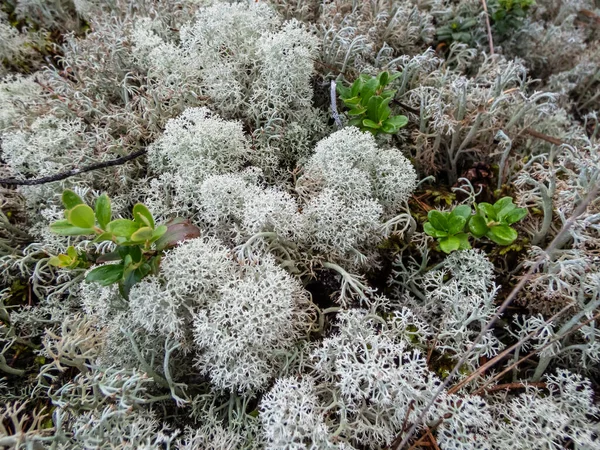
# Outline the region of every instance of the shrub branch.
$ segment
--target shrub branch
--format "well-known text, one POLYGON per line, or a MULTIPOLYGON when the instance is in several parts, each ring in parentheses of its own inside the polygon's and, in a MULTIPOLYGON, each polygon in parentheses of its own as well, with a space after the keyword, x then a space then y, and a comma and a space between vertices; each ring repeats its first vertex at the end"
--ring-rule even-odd
POLYGON ((116 159, 89 165, 82 168, 75 168, 65 172, 45 177, 23 180, 11 178, 5 179, 0 179, 0 184, 17 186, 20 185, 24 185, 28 186, 45 184, 50 182, 59 181, 79 174, 114 166, 120 165, 137 158, 147 153, 146 148, 116 159))

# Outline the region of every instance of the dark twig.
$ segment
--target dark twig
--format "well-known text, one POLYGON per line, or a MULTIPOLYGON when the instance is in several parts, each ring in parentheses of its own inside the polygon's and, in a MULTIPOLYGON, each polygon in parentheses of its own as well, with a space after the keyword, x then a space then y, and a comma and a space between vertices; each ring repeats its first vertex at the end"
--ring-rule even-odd
POLYGON ((440 450, 440 449, 435 438, 432 433, 428 426, 427 428, 426 426, 426 433, 430 440, 435 450, 440 450))
POLYGON ((405 104, 395 99, 393 99, 392 102, 393 103, 401 107, 407 111, 414 114, 418 116, 420 116, 420 111, 405 104))
MULTIPOLYGON (((430 432, 434 430, 446 420, 452 417, 452 413, 445 413, 444 416, 435 421, 432 425, 427 428, 430 432)), ((423 435, 409 447, 409 450, 412 450, 420 445, 424 445, 428 437, 426 433, 423 435)), ((391 444, 384 448, 384 450, 398 450, 400 442, 401 433, 391 444)), ((407 429, 404 424, 402 430, 407 429)))
POLYGON ((409 404, 409 405, 406 412, 404 420, 402 425, 401 430, 404 431, 407 429, 407 425, 409 416, 412 411, 414 407, 414 398, 409 404))
POLYGON ((526 128, 524 131, 531 136, 559 146, 565 144, 565 142, 564 142, 559 139, 547 135, 537 131, 530 128, 526 128))
POLYGON ((544 388, 548 385, 544 382, 530 382, 532 383, 524 382, 516 382, 512 383, 508 383, 489 387, 484 388, 483 390, 479 389, 479 390, 473 393, 473 395, 477 395, 483 392, 489 393, 490 392, 502 390, 507 389, 520 389, 530 387, 537 387, 544 388))
POLYGON ((554 338, 549 341, 543 346, 541 348, 537 349, 522 357, 518 360, 490 379, 486 381, 486 383, 475 391, 472 395, 477 395, 486 390, 488 385, 501 378, 505 374, 523 362, 532 358, 537 355, 542 351, 565 337, 577 331, 591 322, 600 318, 600 313, 587 320, 560 336, 554 338))
POLYGON ((122 157, 112 160, 94 164, 80 168, 71 169, 71 170, 54 175, 45 177, 24 180, 14 179, 0 179, 0 184, 9 185, 24 185, 29 186, 34 185, 38 185, 61 180, 83 173, 108 167, 120 165, 137 158, 147 153, 146 148, 122 157))
POLYGON ((522 346, 525 342, 539 334, 542 327, 551 323, 563 314, 572 308, 571 303, 562 309, 552 317, 545 321, 545 323, 537 329, 533 331, 519 341, 507 348, 490 360, 481 366, 469 376, 448 390, 448 394, 453 394, 459 391, 463 387, 498 363, 514 350, 522 346))
MULTIPOLYGON (((431 433, 432 430, 434 430, 446 420, 452 417, 452 413, 446 413, 443 417, 434 422, 431 426, 427 427, 427 431, 415 442, 410 446, 408 450, 413 450, 418 447, 425 445, 425 441, 429 438, 428 433, 431 433)), ((394 447, 393 446, 394 450, 398 449, 398 447, 394 447)))

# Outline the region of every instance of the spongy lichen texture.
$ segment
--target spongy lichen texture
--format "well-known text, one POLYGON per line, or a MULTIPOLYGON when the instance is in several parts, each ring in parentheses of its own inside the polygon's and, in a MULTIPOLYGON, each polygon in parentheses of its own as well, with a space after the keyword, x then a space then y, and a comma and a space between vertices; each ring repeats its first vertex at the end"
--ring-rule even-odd
POLYGON ((600 363, 600 197, 597 190, 600 179, 600 9, 594 0, 539 0, 517 17, 513 11, 527 1, 479 0, 300 1, 142 0, 10 0, 0 4, 0 178, 34 179, 109 161, 146 148, 143 158, 39 185, 6 185, 0 195, 0 449, 362 449, 405 448, 476 449, 600 449, 599 371, 600 363), (61 193, 70 188, 90 204, 106 192, 115 217, 129 218, 132 205, 143 201, 160 224, 176 218, 197 227, 200 235, 162 251, 157 271, 133 286, 127 300, 117 288, 84 281, 97 257, 115 250, 115 244, 53 234, 48 225, 63 218, 61 193), (487 202, 506 196, 529 211, 512 246, 500 247, 484 239, 472 243, 474 248, 444 255, 422 228, 428 212, 487 202), (332 92, 332 83, 349 85, 361 74, 374 76, 383 71, 400 74, 391 84, 393 114, 406 114, 409 124, 394 135, 366 133, 347 125, 350 114, 332 92), (87 258, 88 267, 61 270, 48 262, 71 246, 87 258), (500 306, 523 277, 527 281, 508 309, 500 306), (509 15, 503 23, 496 13, 503 7, 509 15), (489 31, 483 4, 490 10, 489 31))

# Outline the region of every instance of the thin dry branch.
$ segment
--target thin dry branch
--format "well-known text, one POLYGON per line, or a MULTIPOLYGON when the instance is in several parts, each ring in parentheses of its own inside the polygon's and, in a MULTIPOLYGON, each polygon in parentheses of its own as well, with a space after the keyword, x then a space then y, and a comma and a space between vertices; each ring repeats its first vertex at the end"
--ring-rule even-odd
POLYGON ((27 186, 45 184, 51 182, 58 181, 75 176, 79 174, 101 169, 103 168, 120 165, 137 158, 147 153, 146 148, 116 159, 94 164, 81 168, 77 168, 51 176, 24 180, 14 179, 0 179, 0 184, 17 186, 20 185, 25 185, 27 186))
POLYGON ((440 449, 435 438, 432 433, 429 427, 427 427, 426 430, 426 434, 429 438, 431 443, 436 450, 440 450, 440 449))
POLYGON ((497 380, 523 362, 533 357, 538 354, 543 350, 547 348, 558 341, 580 329, 584 326, 597 319, 600 318, 600 312, 594 316, 578 325, 562 335, 552 339, 539 349, 537 349, 524 356, 517 361, 510 365, 502 371, 490 379, 486 381, 486 383, 475 391, 472 395, 477 395, 481 393, 488 385, 497 380))
MULTIPOLYGON (((530 387, 535 387, 546 388, 546 382, 534 382, 530 383, 524 382, 515 382, 513 383, 508 383, 494 386, 483 389, 487 393, 501 390, 510 389, 518 389, 530 387)), ((477 395, 475 392, 473 395, 477 395)), ((480 390, 476 391, 477 392, 480 390)))
MULTIPOLYGON (((540 327, 527 335, 514 344, 507 348, 490 360, 481 366, 466 378, 448 390, 448 394, 454 394, 467 384, 487 371, 502 360, 514 350, 521 346, 526 342, 537 335, 540 331, 542 327, 540 327)), ((544 322, 544 326, 548 325, 551 323, 563 314, 572 308, 571 303, 563 308, 553 316, 544 322)))
POLYGON ((490 54, 494 56, 495 50, 494 52, 494 47, 491 29, 491 25, 490 23, 486 0, 481 0, 485 14, 485 18, 487 31, 490 50, 490 54))
POLYGON ((537 131, 530 128, 526 128, 524 131, 531 136, 559 146, 563 145, 567 143, 561 140, 537 131))

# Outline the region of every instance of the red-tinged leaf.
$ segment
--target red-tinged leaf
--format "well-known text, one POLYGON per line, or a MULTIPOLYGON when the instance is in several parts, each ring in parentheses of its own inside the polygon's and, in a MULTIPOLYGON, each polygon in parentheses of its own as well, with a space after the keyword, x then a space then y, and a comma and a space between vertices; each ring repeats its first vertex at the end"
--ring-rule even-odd
POLYGON ((189 220, 181 218, 177 218, 170 221, 166 224, 167 228, 166 232, 156 241, 156 248, 159 250, 163 250, 167 248, 172 247, 183 241, 199 237, 201 233, 200 229, 189 221, 189 220))

